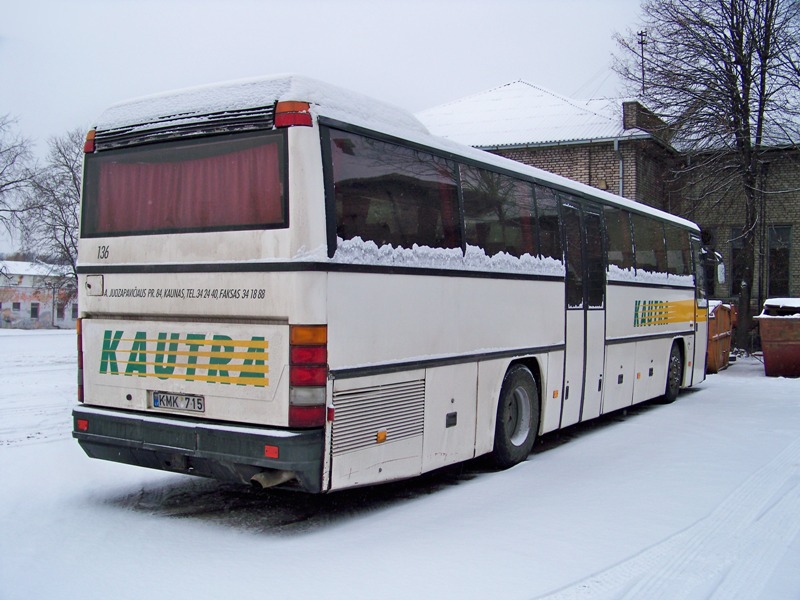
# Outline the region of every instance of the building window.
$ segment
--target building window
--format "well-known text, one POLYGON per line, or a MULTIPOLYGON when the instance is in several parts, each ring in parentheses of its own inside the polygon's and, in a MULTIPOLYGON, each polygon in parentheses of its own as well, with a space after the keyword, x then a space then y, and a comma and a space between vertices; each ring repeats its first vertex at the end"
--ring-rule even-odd
POLYGON ((72 319, 75 320, 78 318, 78 307, 77 303, 73 303, 72 306, 72 319))
POLYGON ((31 303, 30 312, 30 318, 33 320, 38 320, 39 316, 39 303, 33 302, 31 303))
POLYGON ((15 311, 19 311, 21 310, 21 306, 20 302, 13 302, 12 305, 12 310, 15 311))
POLYGON ((791 226, 778 226, 770 228, 768 234, 768 297, 789 297, 790 264, 791 226))
POLYGON ((57 305, 57 319, 62 320, 65 318, 65 307, 63 303, 59 302, 57 305))

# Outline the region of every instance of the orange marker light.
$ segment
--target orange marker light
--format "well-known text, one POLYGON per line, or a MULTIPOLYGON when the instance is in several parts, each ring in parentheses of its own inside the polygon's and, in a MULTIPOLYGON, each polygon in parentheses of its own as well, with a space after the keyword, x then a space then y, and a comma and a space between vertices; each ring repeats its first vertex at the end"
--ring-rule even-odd
POLYGON ((290 331, 290 345, 323 345, 327 343, 327 325, 313 325, 311 326, 291 326, 290 331))

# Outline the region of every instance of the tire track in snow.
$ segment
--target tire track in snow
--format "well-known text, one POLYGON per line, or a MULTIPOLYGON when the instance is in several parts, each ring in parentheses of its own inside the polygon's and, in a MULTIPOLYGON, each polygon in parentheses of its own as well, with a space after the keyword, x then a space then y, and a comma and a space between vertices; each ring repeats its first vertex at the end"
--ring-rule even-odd
POLYGON ((800 440, 796 440, 750 477, 707 516, 681 532, 618 564, 547 596, 542 596, 540 600, 568 600, 608 598, 631 600, 641 599, 710 598, 721 600, 758 597, 773 571, 800 532, 800 440))

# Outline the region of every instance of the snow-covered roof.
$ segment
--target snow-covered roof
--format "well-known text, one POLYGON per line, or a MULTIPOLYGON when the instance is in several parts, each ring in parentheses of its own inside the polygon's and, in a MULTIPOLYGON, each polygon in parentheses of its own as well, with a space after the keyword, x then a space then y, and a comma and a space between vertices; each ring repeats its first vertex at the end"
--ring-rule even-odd
MULTIPOLYGON (((58 276, 62 275, 63 267, 43 263, 22 261, 5 261, 0 261, 0 273, 12 276, 39 276, 43 277, 50 276, 58 276)), ((2 285, 2 280, 0 280, 0 285, 2 285)))
POLYGON ((642 136, 648 135, 639 129, 624 130, 620 99, 577 100, 568 98, 521 80, 513 82, 448 103, 418 112, 416 116, 435 134, 473 147, 490 148, 560 143, 642 136))
MULTIPOLYGON (((166 117, 178 116, 187 121, 196 120, 215 113, 237 111, 270 106, 279 101, 305 101, 311 103, 314 114, 382 130, 400 132, 411 131, 428 134, 426 128, 409 112, 358 93, 320 81, 297 75, 280 75, 271 77, 240 80, 175 91, 134 99, 112 106, 100 115, 95 124, 98 131, 135 126, 138 131, 162 127, 166 117)), ((176 123, 173 117, 169 124, 176 123)))

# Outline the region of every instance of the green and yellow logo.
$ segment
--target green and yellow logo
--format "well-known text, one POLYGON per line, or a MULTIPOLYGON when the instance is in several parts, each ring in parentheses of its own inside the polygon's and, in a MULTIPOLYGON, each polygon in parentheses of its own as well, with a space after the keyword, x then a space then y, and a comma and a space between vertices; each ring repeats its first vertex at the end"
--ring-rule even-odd
POLYGON ((650 300, 636 300, 634 307, 634 327, 647 327, 673 324, 681 322, 692 322, 695 317, 695 306, 693 300, 670 301, 650 300))
POLYGON ((152 377, 164 380, 172 379, 220 384, 231 384, 264 387, 269 386, 268 341, 263 337, 253 337, 249 339, 236 339, 223 335, 158 333, 156 338, 149 337, 147 332, 140 331, 128 338, 123 330, 104 330, 99 369, 100 374, 152 377))

